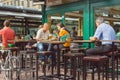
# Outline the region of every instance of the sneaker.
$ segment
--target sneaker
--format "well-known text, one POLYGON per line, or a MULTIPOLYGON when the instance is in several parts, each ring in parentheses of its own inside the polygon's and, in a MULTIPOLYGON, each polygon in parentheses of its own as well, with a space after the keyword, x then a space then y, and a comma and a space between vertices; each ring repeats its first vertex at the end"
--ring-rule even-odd
POLYGON ((44 61, 40 60, 39 63, 42 65, 44 65, 44 61))
POLYGON ((47 63, 51 63, 53 61, 49 58, 48 57, 47 63))
MULTIPOLYGON (((93 69, 87 69, 87 70, 88 73, 92 73, 93 71, 93 69)), ((94 72, 98 71, 96 70, 98 69, 94 68, 94 72)))

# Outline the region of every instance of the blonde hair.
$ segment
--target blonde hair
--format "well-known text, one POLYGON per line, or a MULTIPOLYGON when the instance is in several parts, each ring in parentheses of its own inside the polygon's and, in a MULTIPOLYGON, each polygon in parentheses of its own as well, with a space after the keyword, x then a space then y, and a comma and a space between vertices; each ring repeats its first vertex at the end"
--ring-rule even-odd
POLYGON ((39 25, 39 28, 43 28, 43 25, 39 25))

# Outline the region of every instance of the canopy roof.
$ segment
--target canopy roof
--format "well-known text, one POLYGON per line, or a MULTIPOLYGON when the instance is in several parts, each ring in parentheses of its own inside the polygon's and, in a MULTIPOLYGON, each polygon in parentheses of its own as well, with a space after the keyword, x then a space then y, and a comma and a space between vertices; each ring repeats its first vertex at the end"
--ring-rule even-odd
POLYGON ((42 17, 41 14, 42 12, 36 9, 26 8, 13 6, 0 5, 0 14, 1 16, 4 15, 2 16, 7 15, 12 16, 25 17, 37 18, 41 18, 42 17))

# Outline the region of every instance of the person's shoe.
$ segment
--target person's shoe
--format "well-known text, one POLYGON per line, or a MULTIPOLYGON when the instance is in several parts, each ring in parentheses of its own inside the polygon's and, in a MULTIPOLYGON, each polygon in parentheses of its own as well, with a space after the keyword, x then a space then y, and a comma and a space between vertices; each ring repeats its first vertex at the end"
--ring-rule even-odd
POLYGON ((39 63, 39 64, 44 65, 44 61, 40 60, 39 63))
MULTIPOLYGON (((93 71, 93 69, 89 68, 91 69, 87 69, 88 74, 89 73, 92 73, 93 71)), ((94 68, 94 72, 98 71, 96 70, 98 69, 94 68)))
POLYGON ((52 63, 52 61, 49 57, 47 61, 48 64, 52 63))

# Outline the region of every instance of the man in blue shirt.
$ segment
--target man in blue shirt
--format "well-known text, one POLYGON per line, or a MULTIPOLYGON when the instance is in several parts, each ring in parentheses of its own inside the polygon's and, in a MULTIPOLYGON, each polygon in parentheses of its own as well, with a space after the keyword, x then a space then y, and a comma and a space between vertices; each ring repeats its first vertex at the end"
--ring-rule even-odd
MULTIPOLYGON (((104 23, 104 19, 102 17, 98 17, 96 20, 96 24, 97 28, 93 37, 90 37, 91 42, 92 41, 107 40, 116 40, 116 34, 113 28, 113 27, 108 24, 104 23)), ((100 54, 108 52, 112 50, 112 42, 101 42, 101 45, 95 47, 87 50, 86 53, 86 55, 89 55, 100 54)))

